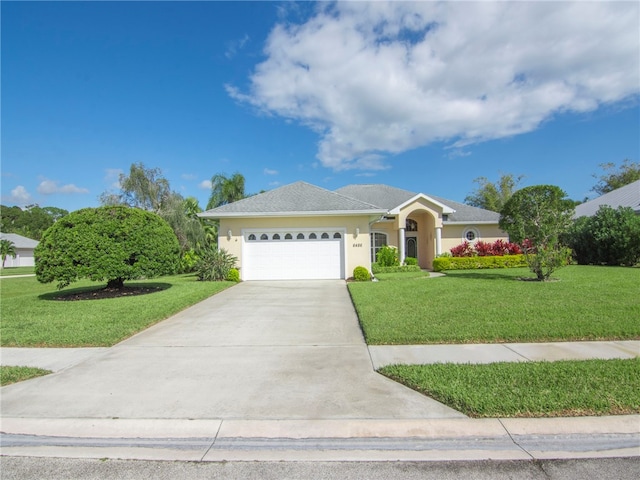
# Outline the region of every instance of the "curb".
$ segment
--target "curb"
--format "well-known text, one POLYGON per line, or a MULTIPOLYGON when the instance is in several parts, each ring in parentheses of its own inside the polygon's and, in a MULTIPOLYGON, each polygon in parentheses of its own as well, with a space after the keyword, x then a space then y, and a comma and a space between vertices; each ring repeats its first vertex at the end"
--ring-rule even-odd
POLYGON ((150 419, 46 419, 2 418, 2 455, 27 456, 189 461, 390 461, 394 460, 413 461, 484 460, 495 459, 512 460, 627 457, 640 456, 640 415, 623 416, 527 419, 478 419, 398 420, 390 419, 350 420, 253 420, 216 419, 192 420, 150 419))

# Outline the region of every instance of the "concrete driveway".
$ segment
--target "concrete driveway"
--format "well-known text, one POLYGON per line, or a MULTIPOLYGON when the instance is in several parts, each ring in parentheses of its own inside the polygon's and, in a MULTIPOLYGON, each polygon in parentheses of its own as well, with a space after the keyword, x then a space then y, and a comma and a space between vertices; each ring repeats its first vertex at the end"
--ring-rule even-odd
POLYGON ((3 417, 133 419, 398 419, 465 417, 462 414, 375 373, 345 283, 341 281, 307 281, 303 282, 244 282, 204 301, 145 331, 72 367, 54 374, 2 388, 1 408, 3 417))

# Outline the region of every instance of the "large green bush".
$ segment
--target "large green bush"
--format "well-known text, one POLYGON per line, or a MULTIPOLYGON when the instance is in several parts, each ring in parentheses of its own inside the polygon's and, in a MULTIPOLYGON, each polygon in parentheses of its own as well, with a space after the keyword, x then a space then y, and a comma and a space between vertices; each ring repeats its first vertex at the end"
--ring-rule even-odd
POLYGON ((482 269, 509 268, 516 267, 527 266, 526 257, 522 254, 516 255, 490 256, 479 257, 481 256, 465 257, 449 257, 445 256, 434 259, 433 264, 433 269, 437 272, 449 270, 482 269))
POLYGON ((630 207, 620 207, 616 209, 606 205, 600 207, 597 213, 591 217, 581 217, 576 220, 567 235, 566 241, 572 250, 576 261, 580 264, 633 266, 640 262, 640 216, 636 215, 630 207))
POLYGON ((85 278, 94 281, 107 281, 110 288, 122 288, 124 281, 173 274, 179 266, 180 250, 176 236, 167 223, 155 213, 124 206, 106 206, 79 210, 61 218, 52 226, 46 230, 34 253, 36 266, 35 270, 38 281, 48 283, 57 280, 59 290, 80 279, 85 278))

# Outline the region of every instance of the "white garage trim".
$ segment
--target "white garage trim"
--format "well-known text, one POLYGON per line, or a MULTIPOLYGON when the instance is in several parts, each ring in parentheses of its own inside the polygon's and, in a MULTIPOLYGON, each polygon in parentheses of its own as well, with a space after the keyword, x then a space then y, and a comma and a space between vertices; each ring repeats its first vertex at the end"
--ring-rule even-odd
POLYGON ((346 228, 275 228, 273 229, 242 229, 242 241, 241 276, 242 280, 345 279, 345 240, 346 228))

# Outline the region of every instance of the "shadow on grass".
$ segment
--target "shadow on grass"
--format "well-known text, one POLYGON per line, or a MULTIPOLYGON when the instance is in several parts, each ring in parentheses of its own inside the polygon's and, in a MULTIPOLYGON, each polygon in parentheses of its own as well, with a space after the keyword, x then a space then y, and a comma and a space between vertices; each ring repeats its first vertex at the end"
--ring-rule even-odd
POLYGON ((128 297, 155 293, 166 290, 172 287, 171 283, 155 282, 149 282, 147 283, 126 283, 122 289, 109 289, 105 286, 99 286, 81 287, 42 294, 38 298, 42 300, 67 301, 96 300, 103 299, 128 297))
POLYGON ((495 269, 490 271, 485 270, 483 271, 468 271, 461 273, 445 272, 447 277, 455 279, 456 278, 475 279, 497 281, 538 281, 534 276, 529 277, 523 276, 520 274, 512 274, 512 275, 501 273, 495 273, 495 269))

